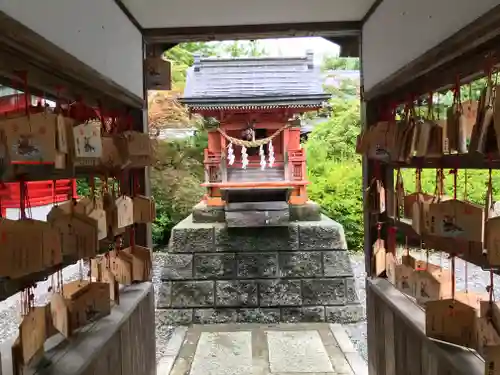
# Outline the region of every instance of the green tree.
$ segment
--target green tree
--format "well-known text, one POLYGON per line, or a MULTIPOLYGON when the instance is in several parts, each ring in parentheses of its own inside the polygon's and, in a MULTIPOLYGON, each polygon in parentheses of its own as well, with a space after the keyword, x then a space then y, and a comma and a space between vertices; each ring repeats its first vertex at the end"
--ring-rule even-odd
POLYGON ((194 137, 179 140, 167 141, 160 141, 157 150, 158 163, 151 169, 152 193, 155 198, 157 209, 157 218, 153 225, 153 240, 155 244, 162 245, 167 244, 172 227, 189 215, 194 205, 198 203, 202 197, 204 190, 200 185, 204 178, 203 149, 207 147, 208 142, 206 133, 198 131, 194 137))
POLYGON ((326 56, 323 60, 321 67, 323 71, 340 70, 360 70, 360 59, 358 58, 343 57, 333 56, 326 56))
POLYGON ((203 42, 188 42, 179 44, 164 52, 164 58, 170 61, 172 66, 172 85, 174 90, 182 91, 184 89, 186 78, 186 71, 194 63, 194 54, 200 54, 206 57, 213 56, 215 55, 218 47, 218 44, 203 42))
POLYGON ((240 57, 259 57, 268 55, 267 50, 262 46, 260 41, 256 40, 252 40, 250 41, 238 41, 222 42, 218 47, 218 56, 223 57, 231 57, 235 58, 240 57))

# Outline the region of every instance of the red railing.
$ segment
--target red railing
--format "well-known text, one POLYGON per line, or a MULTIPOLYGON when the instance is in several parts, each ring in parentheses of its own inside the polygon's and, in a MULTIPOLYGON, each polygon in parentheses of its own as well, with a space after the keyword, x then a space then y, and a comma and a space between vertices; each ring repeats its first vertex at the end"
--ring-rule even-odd
MULTIPOLYGON (((75 180, 65 179, 67 180, 56 180, 54 185, 54 181, 47 181, 27 182, 27 198, 29 199, 29 203, 32 207, 48 205, 54 203, 58 203, 69 200, 71 196, 76 197, 76 185, 75 180)), ((1 208, 19 208, 21 199, 19 183, 7 183, 0 191, 1 208)))

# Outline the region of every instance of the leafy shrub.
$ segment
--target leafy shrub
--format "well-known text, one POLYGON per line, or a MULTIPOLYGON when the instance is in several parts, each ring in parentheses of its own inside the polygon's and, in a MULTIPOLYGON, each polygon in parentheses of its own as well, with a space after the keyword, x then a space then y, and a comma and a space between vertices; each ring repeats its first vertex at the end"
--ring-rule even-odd
MULTIPOLYGON (((347 160, 343 161, 326 161, 321 165, 322 174, 318 174, 310 173, 310 179, 311 183, 308 188, 310 198, 320 204, 325 214, 343 225, 346 237, 348 248, 356 251, 362 249, 363 243, 363 203, 362 180, 362 169, 359 160, 347 160)), ((315 170, 314 164, 318 161, 309 161, 310 169, 315 170)))
POLYGON ((203 149, 207 147, 207 135, 203 132, 197 132, 195 136, 187 139, 170 141, 159 141, 158 156, 160 161, 151 171, 151 180, 152 194, 155 198, 157 209, 157 218, 153 224, 153 242, 158 245, 163 245, 168 242, 171 229, 179 222, 191 213, 193 206, 199 202, 205 191, 200 185, 204 178, 203 156, 203 149))

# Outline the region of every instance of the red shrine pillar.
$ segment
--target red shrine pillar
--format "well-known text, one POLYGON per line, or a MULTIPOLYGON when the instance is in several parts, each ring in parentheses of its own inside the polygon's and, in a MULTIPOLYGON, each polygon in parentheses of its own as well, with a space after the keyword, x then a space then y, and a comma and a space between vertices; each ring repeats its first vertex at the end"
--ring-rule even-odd
POLYGON ((288 163, 287 167, 288 169, 288 179, 294 184, 294 188, 291 193, 289 201, 289 204, 294 205, 303 205, 307 203, 308 199, 306 187, 307 183, 306 156, 305 149, 301 148, 300 141, 300 121, 293 123, 291 127, 287 129, 288 133, 288 143, 287 147, 288 163))
MULTIPOLYGON (((219 132, 215 129, 210 129, 208 132, 208 148, 204 150, 205 182, 225 182, 225 172, 226 170, 225 161, 222 157, 225 147, 225 140, 219 132)), ((207 192, 204 198, 206 202, 207 206, 217 207, 221 207, 225 205, 225 203, 222 198, 220 188, 208 186, 207 188, 207 192)))

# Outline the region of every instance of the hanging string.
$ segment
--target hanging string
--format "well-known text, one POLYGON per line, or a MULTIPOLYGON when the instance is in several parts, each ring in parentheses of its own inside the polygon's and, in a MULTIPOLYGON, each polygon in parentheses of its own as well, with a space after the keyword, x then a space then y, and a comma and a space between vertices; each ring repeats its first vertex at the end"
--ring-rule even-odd
POLYGON ((23 220, 27 219, 26 212, 26 190, 25 188, 26 184, 23 179, 19 182, 20 196, 20 219, 23 220))
POLYGON ((489 291, 489 295, 490 311, 491 311, 493 303, 494 303, 494 277, 493 270, 490 270, 490 283, 488 293, 489 291))
MULTIPOLYGON (((25 220, 27 219, 26 214, 26 197, 25 184, 24 180, 19 181, 20 202, 20 210, 19 214, 21 220, 25 220)), ((28 311, 28 296, 27 289, 24 289, 21 293, 21 316, 23 317, 27 315, 28 311)))
POLYGON ((417 193, 421 193, 422 191, 421 180, 421 176, 422 170, 421 168, 417 168, 415 172, 416 184, 416 189, 417 193))
MULTIPOLYGON (((464 174, 464 198, 463 196, 464 202, 467 202, 468 196, 468 171, 469 170, 465 169, 464 174)), ((464 268, 465 286, 465 293, 468 293, 468 262, 465 261, 464 264, 464 268)))
MULTIPOLYGON (((494 303, 494 276, 493 271, 494 270, 490 269, 490 278, 489 291, 487 287, 487 291, 489 292, 489 296, 490 310, 491 312, 493 301, 494 303)), ((489 168, 488 187, 488 194, 492 194, 492 168, 489 168)), ((487 207, 487 210, 486 215, 489 216, 490 207, 487 207)), ((487 197, 487 201, 490 200, 492 201, 490 197, 487 197)), ((490 161, 491 163, 491 159, 490 157, 490 161)))
MULTIPOLYGON (((456 258, 455 254, 451 254, 451 276, 452 300, 456 299, 455 298, 456 284, 456 273, 455 275, 456 269, 455 258, 456 258)), ((449 172, 452 173, 454 177, 453 182, 453 198, 456 202, 457 198, 457 182, 458 168, 457 170, 456 168, 449 172)))

